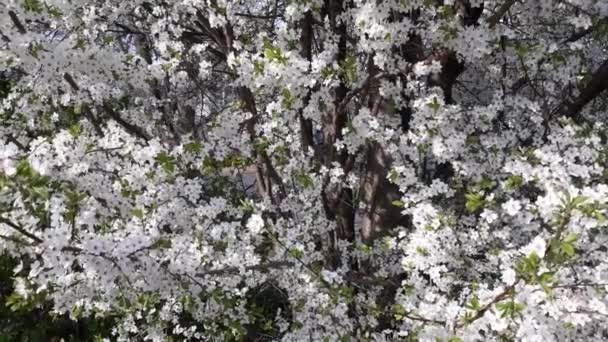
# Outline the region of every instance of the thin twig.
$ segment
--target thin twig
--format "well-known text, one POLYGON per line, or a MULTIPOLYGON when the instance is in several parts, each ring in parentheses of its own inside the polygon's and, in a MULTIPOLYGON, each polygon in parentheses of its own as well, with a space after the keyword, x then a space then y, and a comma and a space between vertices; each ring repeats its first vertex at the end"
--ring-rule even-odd
POLYGON ((507 12, 510 8, 516 1, 517 0, 506 0, 493 15, 487 18, 486 22, 488 23, 489 28, 493 28, 507 12))
POLYGON ((16 14, 12 11, 8 11, 9 16, 11 20, 17 28, 19 32, 19 33, 24 34, 27 32, 25 28, 20 21, 16 14))
POLYGON ((23 235, 33 240, 38 243, 42 243, 43 241, 42 239, 31 233, 27 231, 22 227, 21 226, 16 224, 10 220, 6 218, 2 217, 0 217, 0 223, 2 223, 8 226, 17 231, 23 235))

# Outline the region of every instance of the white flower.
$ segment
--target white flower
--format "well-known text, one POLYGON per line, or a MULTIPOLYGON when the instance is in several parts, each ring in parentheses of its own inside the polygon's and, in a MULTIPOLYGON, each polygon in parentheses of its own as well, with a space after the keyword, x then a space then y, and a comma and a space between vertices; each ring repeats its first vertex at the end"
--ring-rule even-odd
POLYGON ((15 164, 13 160, 7 158, 0 161, 0 170, 4 172, 7 176, 11 176, 15 174, 17 170, 16 169, 15 164))
POLYGON ((604 315, 608 314, 608 309, 605 303, 604 303, 600 300, 598 298, 594 298, 589 302, 588 306, 590 309, 603 315, 604 315))
POLYGON ((490 224, 494 222, 498 217, 498 216, 495 211, 485 209, 480 215, 481 219, 482 217, 486 222, 490 224))
POLYGON ((29 291, 25 282, 24 278, 15 278, 14 289, 15 292, 25 299, 29 298, 30 291, 29 291))
POLYGON ((439 61, 434 60, 429 64, 425 61, 416 63, 414 66, 414 71, 415 75, 420 77, 423 76, 431 74, 435 74, 441 72, 442 67, 439 61))
POLYGON ((321 273, 322 276, 325 281, 331 284, 336 283, 341 283, 342 281, 342 277, 336 272, 325 270, 324 269, 321 273))
POLYGON ((581 15, 573 18, 570 18, 569 21, 572 24, 576 27, 586 29, 593 25, 591 18, 590 17, 585 15, 581 15))
POLYGON ((378 130, 380 126, 379 125, 378 121, 374 118, 371 118, 369 122, 369 127, 373 130, 378 130))
POLYGON ((257 234, 263 229, 264 225, 264 221, 261 215, 257 214, 253 214, 249 219, 246 226, 253 234, 257 234))
POLYGON ((65 106, 69 104, 70 100, 71 100, 70 95, 69 93, 65 93, 67 94, 63 94, 60 98, 60 103, 65 106))
POLYGON ((517 214, 521 209, 521 205, 520 201, 511 199, 510 200, 502 204, 503 211, 504 209, 508 215, 513 216, 517 214))
POLYGON ((487 321, 493 330, 497 331, 501 331, 507 329, 509 325, 509 324, 508 320, 500 317, 501 316, 491 311, 483 317, 487 320, 487 321))
POLYGON ((339 164, 335 163, 334 164, 334 169, 333 167, 330 171, 330 179, 331 183, 338 183, 344 174, 345 174, 343 169, 341 168, 339 164))
POLYGON ((515 282, 516 278, 516 273, 512 268, 508 268, 510 269, 505 270, 502 275, 502 280, 505 284, 510 285, 511 285, 515 282))
POLYGON ((522 251, 525 255, 529 255, 533 253, 534 251, 538 257, 543 258, 545 254, 546 248, 546 243, 545 241, 542 237, 539 236, 535 237, 533 241, 522 249, 522 251))
POLYGON ((212 64, 205 60, 199 63, 199 77, 201 78, 205 78, 210 75, 211 71, 212 64))

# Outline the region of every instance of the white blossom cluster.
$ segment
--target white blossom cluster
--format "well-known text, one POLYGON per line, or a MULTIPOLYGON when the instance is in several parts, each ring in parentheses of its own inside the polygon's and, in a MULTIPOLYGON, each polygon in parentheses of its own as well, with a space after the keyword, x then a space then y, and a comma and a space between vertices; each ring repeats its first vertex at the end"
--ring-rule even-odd
POLYGON ((144 340, 426 341, 604 341, 608 339, 608 84, 608 5, 602 0, 483 1, 363 0, 244 0, 104 1, 11 0, 0 3, 0 252, 22 260, 15 273, 15 295, 25 301, 50 301, 55 312, 73 317, 121 317, 110 337, 119 341, 144 340))

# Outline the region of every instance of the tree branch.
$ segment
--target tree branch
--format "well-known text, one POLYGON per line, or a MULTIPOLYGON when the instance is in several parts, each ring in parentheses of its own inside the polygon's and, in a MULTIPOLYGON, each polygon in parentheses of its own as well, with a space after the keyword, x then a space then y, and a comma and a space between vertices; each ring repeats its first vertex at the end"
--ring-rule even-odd
POLYGON ((560 114, 572 119, 578 124, 583 124, 586 120, 581 114, 580 111, 590 102, 598 96, 604 91, 608 89, 608 58, 601 65, 592 75, 590 80, 584 88, 580 92, 579 96, 572 100, 565 100, 554 110, 553 114, 560 114))
POLYGON ((495 297, 489 302, 478 310, 474 316, 469 319, 462 322, 456 324, 455 329, 461 328, 475 321, 484 316, 487 311, 495 304, 508 297, 512 295, 515 287, 519 281, 518 279, 513 285, 509 286, 502 292, 495 297))
POLYGON ((493 28, 500 20, 504 15, 516 1, 517 0, 506 0, 493 15, 487 18, 486 22, 490 28, 493 28))
POLYGON ((2 223, 10 227, 25 236, 33 240, 37 243, 42 243, 43 241, 42 239, 31 233, 27 231, 22 227, 7 219, 3 217, 0 217, 0 223, 2 223))
POLYGON ((70 74, 66 72, 63 76, 64 80, 66 80, 73 90, 77 92, 80 90, 79 87, 73 78, 70 74))
POLYGON ((109 103, 103 103, 103 108, 108 114, 111 118, 124 128, 130 133, 137 137, 147 141, 151 139, 143 129, 137 126, 126 121, 122 118, 114 110, 109 103))
POLYGON ((274 19, 282 17, 280 15, 276 15, 270 14, 262 15, 247 13, 236 13, 233 15, 238 16, 254 19, 274 19))
POLYGON ((25 28, 20 21, 15 12, 11 11, 8 11, 9 16, 11 20, 17 28, 19 32, 19 33, 24 34, 27 32, 25 28))
MULTIPOLYGON (((275 269, 290 268, 295 266, 295 263, 290 261, 276 261, 263 264, 248 266, 244 267, 244 271, 261 271, 269 269, 275 269)), ((237 274, 242 270, 242 268, 234 267, 227 267, 213 270, 209 270, 197 273, 196 276, 199 277, 203 277, 211 275, 215 275, 220 276, 224 275, 237 274)))

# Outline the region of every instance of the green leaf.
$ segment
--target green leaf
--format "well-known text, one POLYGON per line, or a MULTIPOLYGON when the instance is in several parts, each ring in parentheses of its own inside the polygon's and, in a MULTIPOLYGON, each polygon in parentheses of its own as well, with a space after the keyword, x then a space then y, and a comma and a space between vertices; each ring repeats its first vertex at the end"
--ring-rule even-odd
POLYGON ((421 255, 424 256, 428 256, 429 254, 428 250, 426 248, 422 247, 418 246, 420 247, 416 247, 416 252, 421 255))
POLYGON ((551 286, 554 280, 554 272, 543 272, 538 278, 538 282, 545 292, 550 295, 552 293, 552 289, 551 286))
POLYGON ((470 213, 474 213, 478 211, 484 207, 485 205, 485 200, 483 196, 481 194, 477 193, 467 193, 466 195, 465 193, 466 202, 465 206, 467 211, 470 213))
POLYGON ((575 249, 573 245, 568 243, 563 242, 561 245, 561 248, 564 253, 569 257, 570 257, 574 256, 575 252, 575 249))
POLYGON ((359 248, 359 250, 365 254, 370 255, 373 253, 373 249, 372 247, 368 245, 362 244, 359 248))
POLYGON ((142 209, 138 208, 134 209, 132 211, 133 216, 134 216, 140 219, 143 219, 144 215, 144 213, 142 209))
POLYGON ((161 67, 163 71, 167 73, 170 72, 173 67, 172 63, 166 63, 162 64, 162 67, 161 67))
POLYGON ((47 11, 52 17, 57 18, 61 16, 62 14, 62 12, 56 7, 52 6, 48 6, 47 9, 47 11))
POLYGON ((480 190, 489 190, 493 188, 495 183, 494 182, 494 181, 486 176, 484 176, 480 181, 475 184, 475 188, 480 190))
POLYGON ((199 153, 202 149, 202 145, 198 142, 191 142, 184 145, 184 147, 185 151, 189 153, 195 154, 199 153))
POLYGON ((176 162, 174 157, 170 155, 165 152, 161 152, 157 155, 156 159, 161 167, 166 173, 171 174, 175 171, 176 166, 176 162))
POLYGON ((170 240, 166 239, 159 239, 154 243, 154 247, 160 249, 166 249, 171 247, 172 246, 172 242, 170 240))
POLYGON ((444 5, 440 7, 438 11, 440 14, 442 19, 448 19, 453 18, 456 14, 456 13, 453 6, 449 5, 444 5))
POLYGON ((524 280, 529 283, 537 283, 537 274, 541 261, 541 260, 535 252, 533 252, 528 256, 523 258, 516 264, 515 269, 518 276, 524 280))
POLYGON ((397 171, 393 170, 392 169, 389 173, 388 178, 391 183, 396 183, 398 181, 399 177, 399 173, 397 171))
POLYGON ((342 77, 343 76, 347 82, 347 83, 352 84, 358 81, 357 69, 357 63, 356 56, 350 52, 340 63, 342 77))
POLYGON ((406 314, 407 313, 404 306, 400 304, 394 304, 392 307, 393 314, 396 320, 402 320, 406 314))
POLYGON ((265 65, 263 61, 257 60, 253 62, 254 66, 254 73, 256 76, 260 76, 263 75, 265 67, 265 65))
POLYGON ((604 214, 599 211, 594 211, 593 216, 598 222, 598 223, 602 224, 606 223, 607 219, 604 214))
POLYGON ((570 243, 576 242, 578 239, 578 235, 574 233, 570 233, 570 234, 566 236, 563 240, 563 242, 570 243))
POLYGON ((396 200, 391 202, 392 205, 400 208, 404 208, 405 207, 405 203, 403 201, 399 200, 396 200))
POLYGON ((23 4, 23 8, 27 11, 38 13, 42 12, 42 3, 38 0, 24 0, 23 4))
POLYGON ((116 39, 112 36, 105 36, 103 39, 103 43, 106 44, 112 44, 115 40, 116 39))
POLYGON ((522 57, 525 57, 530 51, 530 47, 525 45, 524 44, 520 42, 516 42, 515 45, 515 50, 518 55, 522 57))
POLYGON ((479 145, 480 143, 480 138, 479 136, 474 134, 471 134, 467 136, 465 140, 465 145, 468 146, 479 145))
POLYGON ((77 319, 81 318, 84 311, 84 309, 82 305, 76 305, 72 310, 72 316, 77 319))
POLYGON ((265 137, 261 137, 257 138, 254 144, 254 146, 255 150, 259 153, 265 151, 270 145, 270 141, 265 137))
POLYGON ((250 202, 246 200, 240 200, 241 209, 246 213, 252 213, 254 210, 254 208, 250 202))
POLYGON ((291 93, 288 88, 284 88, 282 91, 282 96, 283 98, 281 104, 282 107, 287 110, 292 109, 293 104, 295 100, 294 96, 291 93))
POLYGON ((280 64, 285 65, 287 64, 288 60, 282 53, 281 49, 278 47, 274 46, 270 40, 266 39, 264 43, 264 54, 265 58, 271 61, 276 62, 280 64))
POLYGON ((520 188, 523 184, 523 177, 522 177, 518 175, 513 175, 509 177, 505 183, 505 188, 508 190, 516 189, 520 188))
POLYGON ((82 132, 82 129, 80 124, 79 123, 75 123, 69 127, 68 131, 74 138, 78 138, 82 132))
POLYGON ((324 80, 331 78, 336 74, 336 70, 335 70, 329 66, 325 66, 321 71, 321 75, 324 80))
POLYGON ((455 28, 447 24, 443 24, 439 26, 439 30, 442 34, 442 39, 444 42, 448 42, 458 37, 458 30, 455 28))
POLYGON ((525 307, 525 305, 521 303, 519 303, 513 300, 508 300, 508 301, 501 303, 496 304, 496 308, 501 312, 501 318, 505 318, 507 317, 511 318, 515 318, 515 316, 521 313, 525 307))
POLYGON ((74 47, 72 48, 76 49, 80 49, 84 51, 86 48, 86 41, 84 38, 80 37, 78 37, 76 41, 76 43, 74 47))
POLYGON ((481 309, 481 304, 479 298, 475 295, 474 295, 469 302, 465 307, 468 309, 472 310, 477 311, 481 309))
POLYGON ((43 51, 43 45, 39 43, 34 42, 30 44, 30 53, 35 59, 39 59, 40 53, 39 55, 40 51, 43 51))
POLYGON ((301 171, 295 173, 294 176, 297 182, 305 189, 311 188, 314 184, 312 179, 305 171, 301 170, 301 171))
POLYGON ((570 204, 572 208, 576 208, 588 200, 588 197, 584 196, 577 196, 573 198, 572 198, 570 202, 570 204))
POLYGON ((24 178, 29 179, 33 178, 36 173, 34 169, 30 166, 29 162, 25 159, 22 159, 17 166, 17 170, 16 175, 20 176, 24 178))
POLYGON ((433 99, 431 102, 427 103, 427 106, 431 108, 435 113, 439 110, 441 106, 439 102, 438 101, 437 97, 433 97, 433 99))
POLYGON ((299 249, 293 248, 289 250, 289 254, 293 257, 297 259, 301 259, 304 255, 303 251, 302 251, 299 249))

